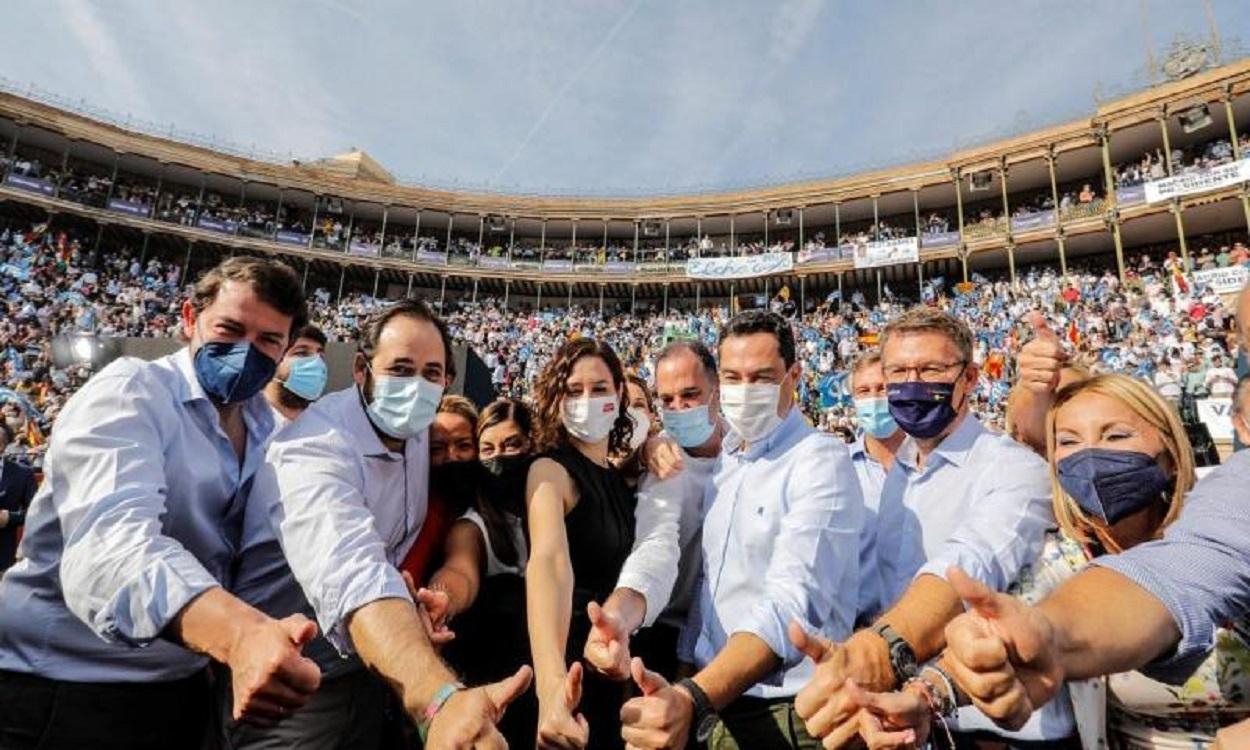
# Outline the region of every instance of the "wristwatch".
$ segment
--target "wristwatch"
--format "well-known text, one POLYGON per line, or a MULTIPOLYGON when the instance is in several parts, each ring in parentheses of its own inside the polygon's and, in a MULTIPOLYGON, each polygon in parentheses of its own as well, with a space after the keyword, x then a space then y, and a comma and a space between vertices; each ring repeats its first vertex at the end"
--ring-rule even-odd
POLYGON ((685 689, 691 695, 694 705, 694 715, 692 725, 694 729, 695 740, 700 743, 704 743, 709 739, 718 720, 718 716, 706 693, 691 678, 682 678, 676 685, 685 689))
POLYGON ((882 624, 873 628, 873 632, 880 636, 887 644, 891 665, 897 685, 903 685, 909 680, 917 676, 918 672, 917 662, 914 651, 902 636, 888 624, 882 624))

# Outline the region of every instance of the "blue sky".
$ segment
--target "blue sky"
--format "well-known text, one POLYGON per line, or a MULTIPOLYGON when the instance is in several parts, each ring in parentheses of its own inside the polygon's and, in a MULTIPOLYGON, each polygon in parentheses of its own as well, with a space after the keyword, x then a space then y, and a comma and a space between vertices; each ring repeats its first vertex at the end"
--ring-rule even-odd
MULTIPOLYGON (((458 0, 447 2, 297 0, 132 1, 8 0, 0 75, 120 114, 304 159, 362 147, 405 181, 516 192, 634 194, 723 189, 834 175, 943 154, 961 145, 1091 113, 1097 84, 1107 92, 1143 84, 1147 38, 1160 51, 1178 34, 1206 34, 1207 22, 1200 0, 1029 1, 647 0, 458 0)), ((1250 25, 1250 2, 1211 0, 1226 45, 1250 25)))

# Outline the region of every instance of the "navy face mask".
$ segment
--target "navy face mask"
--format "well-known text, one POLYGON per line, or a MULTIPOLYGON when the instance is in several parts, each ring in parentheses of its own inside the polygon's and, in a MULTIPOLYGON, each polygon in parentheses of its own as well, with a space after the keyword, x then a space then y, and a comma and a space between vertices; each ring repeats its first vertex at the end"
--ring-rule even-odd
POLYGON ((208 395, 222 405, 246 400, 260 392, 273 377, 277 368, 277 362, 264 354, 248 341, 233 342, 204 342, 194 355, 194 368, 198 381, 208 395))
POLYGON ((1058 480, 1061 486, 1083 511, 1111 525, 1159 501, 1172 482, 1153 456, 1135 451, 1087 448, 1057 461, 1058 480))
POLYGON ((937 436, 951 424, 958 415, 952 402, 955 383, 914 381, 887 384, 887 396, 890 413, 899 427, 907 434, 920 439, 927 439, 937 436))

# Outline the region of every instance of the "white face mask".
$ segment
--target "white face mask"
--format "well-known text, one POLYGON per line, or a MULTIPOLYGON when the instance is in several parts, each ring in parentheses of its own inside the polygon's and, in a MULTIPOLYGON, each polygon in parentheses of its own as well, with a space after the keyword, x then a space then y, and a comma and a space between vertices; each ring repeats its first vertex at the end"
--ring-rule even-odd
POLYGON ((781 392, 781 386, 777 384, 722 384, 720 388, 721 394, 720 400, 721 412, 732 429, 748 443, 753 443, 767 437, 781 424, 782 419, 777 413, 781 392))
POLYGON ((633 422, 633 430, 630 441, 630 450, 635 451, 639 449, 649 436, 651 425, 650 417, 646 410, 638 407, 628 407, 627 413, 633 422))
POLYGON ((596 443, 608 438, 616 419, 618 407, 618 397, 614 395, 609 396, 568 398, 564 400, 562 411, 562 421, 565 428, 571 436, 586 443, 596 443))

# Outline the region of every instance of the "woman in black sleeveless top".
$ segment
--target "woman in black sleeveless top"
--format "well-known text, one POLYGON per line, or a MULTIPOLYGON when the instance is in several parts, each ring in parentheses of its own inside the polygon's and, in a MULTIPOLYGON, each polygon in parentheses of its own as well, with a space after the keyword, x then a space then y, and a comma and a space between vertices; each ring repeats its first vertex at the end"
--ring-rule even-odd
POLYGON ((531 467, 526 485, 531 554, 526 573, 527 613, 539 704, 539 748, 621 748, 619 713, 628 686, 583 672, 579 659, 590 628, 586 608, 590 601, 603 601, 612 591, 634 541, 634 492, 609 457, 628 449, 632 422, 626 412, 625 380, 620 361, 610 347, 587 338, 566 342, 541 374, 536 389, 536 437, 542 456, 531 467))

